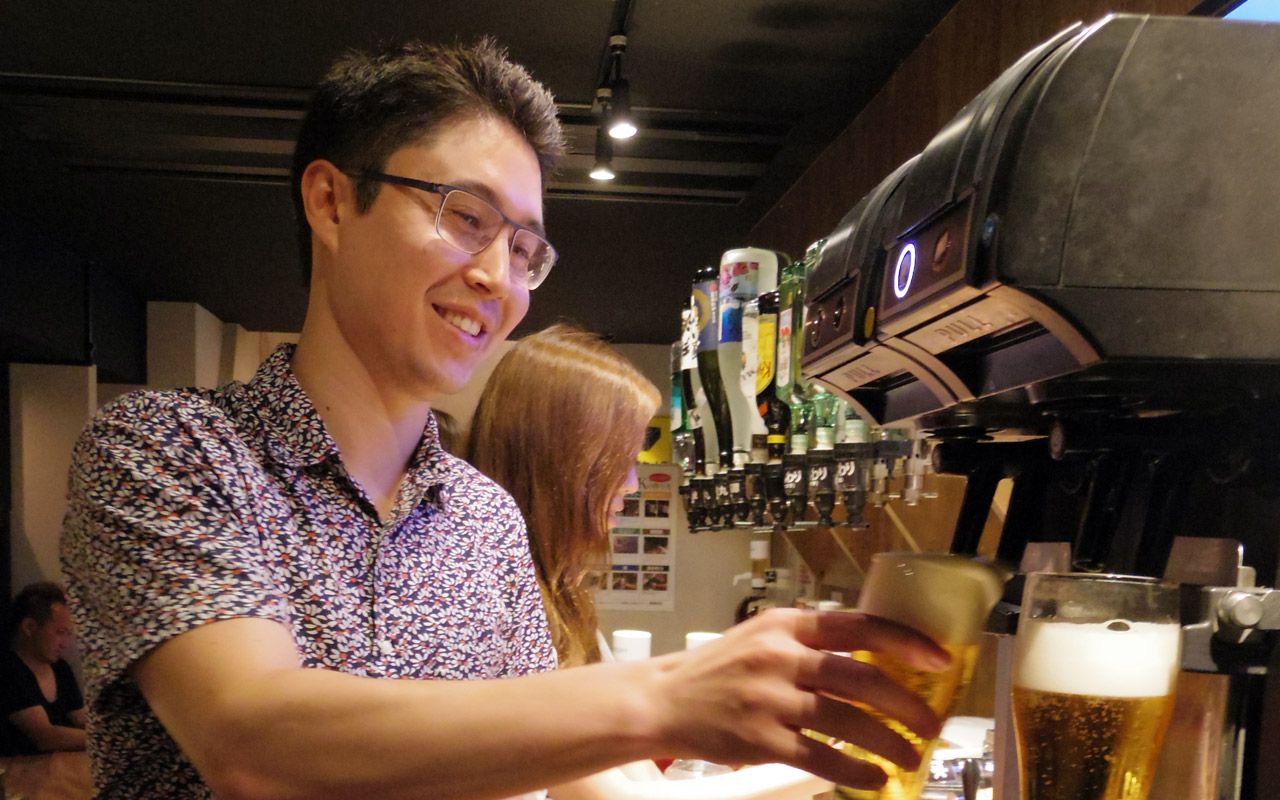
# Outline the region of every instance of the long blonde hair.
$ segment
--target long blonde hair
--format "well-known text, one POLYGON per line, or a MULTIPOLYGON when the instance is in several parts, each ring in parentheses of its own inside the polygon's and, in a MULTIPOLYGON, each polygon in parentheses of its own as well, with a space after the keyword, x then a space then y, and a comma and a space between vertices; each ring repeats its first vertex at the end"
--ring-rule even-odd
POLYGON ((597 618, 591 590, 584 583, 589 571, 607 564, 609 506, 630 472, 643 443, 646 426, 661 402, 656 387, 598 336, 570 325, 558 324, 519 340, 498 364, 483 391, 473 421, 467 447, 467 460, 511 493, 526 519, 530 544, 550 628, 562 667, 599 661, 600 655, 595 636, 597 618))

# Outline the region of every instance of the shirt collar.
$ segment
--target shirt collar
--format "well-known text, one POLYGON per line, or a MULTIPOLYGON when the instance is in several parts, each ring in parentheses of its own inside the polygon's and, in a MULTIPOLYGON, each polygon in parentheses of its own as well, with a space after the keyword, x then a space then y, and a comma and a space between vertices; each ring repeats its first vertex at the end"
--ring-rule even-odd
MULTIPOLYGON (((266 448, 276 462, 300 469, 339 455, 338 447, 327 430, 314 405, 298 382, 291 368, 291 361, 297 345, 287 343, 278 346, 264 362, 246 388, 267 431, 266 448)), ((457 469, 457 460, 441 446, 436 418, 430 415, 420 440, 410 461, 407 478, 420 492, 448 481, 457 469)))
POLYGON ((263 363, 245 389, 267 431, 264 445, 274 460, 287 466, 304 467, 316 464, 338 453, 338 449, 310 399, 298 383, 290 365, 297 345, 287 343, 279 345, 263 363))

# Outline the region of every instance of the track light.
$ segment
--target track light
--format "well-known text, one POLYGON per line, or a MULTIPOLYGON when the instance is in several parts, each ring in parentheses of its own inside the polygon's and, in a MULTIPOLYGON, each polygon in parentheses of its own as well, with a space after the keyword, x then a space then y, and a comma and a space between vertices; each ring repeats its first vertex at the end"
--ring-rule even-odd
POLYGON ((589 174, 591 178, 600 181, 609 181, 617 177, 611 166, 612 153, 612 145, 610 137, 606 133, 604 127, 597 128, 596 143, 595 163, 589 174))
POLYGON ((637 132, 638 128, 631 110, 629 99, 629 86, 626 79, 619 77, 613 83, 611 87, 611 102, 607 108, 608 130, 610 137, 617 139, 625 139, 633 137, 637 132))

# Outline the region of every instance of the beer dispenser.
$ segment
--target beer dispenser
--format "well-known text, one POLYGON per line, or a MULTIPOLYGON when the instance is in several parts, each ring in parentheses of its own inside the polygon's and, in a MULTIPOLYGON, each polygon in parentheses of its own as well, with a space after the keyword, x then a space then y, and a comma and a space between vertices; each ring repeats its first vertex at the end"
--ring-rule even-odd
MULTIPOLYGON (((1215 772, 1200 789, 1179 785, 1153 796, 1262 800, 1280 793, 1280 765, 1260 754, 1280 752, 1280 598, 1275 587, 1280 526, 1280 123, 1280 25, 1207 19, 1112 15, 1090 26, 1075 25, 1023 56, 944 127, 920 154, 889 175, 849 212, 829 236, 809 279, 802 372, 879 425, 911 424, 932 435, 934 468, 969 478, 952 545, 953 552, 973 553, 998 480, 1012 477, 1013 490, 996 557, 1017 566, 1031 543, 1065 543, 1073 570, 1167 577, 1182 584, 1183 674, 1203 673, 1226 687, 1208 752, 1215 772), (1220 570, 1203 569, 1204 555, 1180 558, 1179 553, 1225 553, 1220 570)), ((1012 634, 1021 597, 1014 587, 992 616, 990 630, 1012 634)), ((997 797, 1016 798, 1019 787, 1005 783, 997 797)))

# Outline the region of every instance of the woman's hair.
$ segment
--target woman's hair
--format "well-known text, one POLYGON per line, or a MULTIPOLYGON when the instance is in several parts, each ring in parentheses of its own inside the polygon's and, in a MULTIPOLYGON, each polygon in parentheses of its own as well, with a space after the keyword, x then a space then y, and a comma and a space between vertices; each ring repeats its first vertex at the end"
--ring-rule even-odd
POLYGON ((559 324, 519 340, 499 363, 483 390, 472 424, 466 459, 512 494, 526 520, 530 544, 550 628, 562 667, 601 660, 596 638, 597 617, 591 590, 584 584, 589 570, 607 565, 609 506, 633 467, 644 440, 646 426, 661 403, 656 387, 598 336, 570 325, 559 324))

